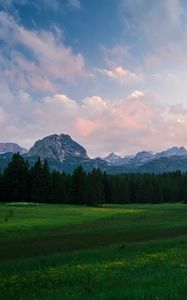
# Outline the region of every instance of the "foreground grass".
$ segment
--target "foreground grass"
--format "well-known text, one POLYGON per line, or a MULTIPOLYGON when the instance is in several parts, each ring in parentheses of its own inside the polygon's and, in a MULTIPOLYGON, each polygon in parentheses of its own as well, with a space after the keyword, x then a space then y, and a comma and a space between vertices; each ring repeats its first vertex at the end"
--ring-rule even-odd
POLYGON ((103 208, 90 208, 86 207, 45 205, 26 207, 0 206, 0 232, 1 236, 0 247, 0 299, 39 299, 43 300, 80 299, 187 299, 187 206, 180 204, 166 205, 149 205, 107 206, 103 208))

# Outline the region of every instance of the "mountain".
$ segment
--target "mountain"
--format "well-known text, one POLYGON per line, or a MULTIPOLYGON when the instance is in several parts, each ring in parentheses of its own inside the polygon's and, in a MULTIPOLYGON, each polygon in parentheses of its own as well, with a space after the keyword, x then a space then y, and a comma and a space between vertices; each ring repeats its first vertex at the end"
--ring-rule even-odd
POLYGON ((89 171, 95 167, 99 167, 104 170, 108 165, 108 163, 98 158, 94 159, 89 158, 87 154, 86 149, 76 142, 68 135, 63 134, 59 135, 55 134, 46 137, 41 140, 36 141, 34 145, 28 152, 25 156, 29 161, 32 166, 39 156, 43 160, 48 159, 49 167, 52 169, 69 172, 72 172, 77 166, 81 164, 85 170, 89 171))
POLYGON ((113 175, 123 173, 153 173, 158 174, 177 171, 186 172, 187 172, 187 156, 172 156, 170 157, 165 157, 157 159, 154 159, 141 165, 126 164, 122 165, 113 165, 106 169, 106 173, 112 174, 113 175))
POLYGON ((187 155, 187 150, 183 147, 173 147, 165 151, 158 153, 155 154, 155 158, 169 157, 174 156, 183 156, 187 155))
POLYGON ((89 159, 89 158, 85 149, 80 145, 74 141, 73 141, 69 135, 62 134, 60 135, 55 134, 46 137, 41 140, 36 141, 34 145, 28 152, 26 156, 29 157, 36 156, 40 156, 41 159, 48 159, 57 160, 61 162, 63 162, 69 159, 76 158, 83 160, 85 159, 89 159))
POLYGON ((128 163, 129 163, 135 166, 139 166, 145 164, 145 163, 154 159, 154 154, 151 152, 145 151, 141 151, 143 152, 138 152, 135 156, 128 161, 128 163))
POLYGON ((132 169, 143 165, 148 163, 149 161, 151 165, 151 161, 156 160, 163 158, 177 157, 181 156, 187 156, 187 150, 183 147, 173 147, 169 149, 161 152, 155 153, 148 151, 143 151, 139 152, 135 155, 122 157, 118 156, 113 153, 110 154, 110 155, 103 159, 109 162, 114 166, 124 166, 129 169, 132 169))
POLYGON ((164 157, 160 157, 162 158, 155 159, 141 166, 138 171, 141 173, 157 173, 172 172, 180 170, 182 172, 186 172, 187 170, 187 155, 181 156, 183 155, 173 155, 175 156, 164 157))
POLYGON ((102 159, 108 162, 108 163, 116 165, 119 164, 122 159, 122 157, 118 155, 113 152, 111 153, 107 156, 102 159))
POLYGON ((134 157, 134 155, 126 155, 128 156, 124 156, 118 163, 118 165, 124 165, 129 164, 129 163, 134 157))
POLYGON ((1 155, 3 153, 9 153, 7 152, 15 153, 19 152, 21 154, 25 154, 28 150, 19 146, 18 144, 14 143, 0 143, 0 151, 1 155))
POLYGON ((144 151, 140 152, 139 151, 136 155, 126 156, 122 157, 117 155, 114 153, 109 154, 107 157, 106 157, 102 159, 108 162, 113 165, 117 166, 129 164, 137 165, 141 165, 150 160, 154 159, 154 156, 152 152, 144 151))
POLYGON ((183 147, 174 147, 158 153, 154 153, 147 151, 143 151, 139 152, 135 155, 122 157, 113 153, 110 154, 103 159, 98 158, 94 159, 89 158, 86 149, 75 141, 68 135, 62 134, 59 135, 53 134, 35 142, 35 143, 27 153, 24 152, 27 151, 18 145, 13 143, 0 143, 0 166, 0 170, 3 170, 11 160, 14 151, 22 153, 23 157, 29 161, 30 165, 33 165, 39 157, 43 160, 47 159, 50 169, 69 172, 71 173, 78 165, 82 165, 85 170, 89 171, 96 167, 110 174, 129 173, 137 172, 140 173, 160 173, 180 170, 183 172, 187 172, 187 150, 183 147))

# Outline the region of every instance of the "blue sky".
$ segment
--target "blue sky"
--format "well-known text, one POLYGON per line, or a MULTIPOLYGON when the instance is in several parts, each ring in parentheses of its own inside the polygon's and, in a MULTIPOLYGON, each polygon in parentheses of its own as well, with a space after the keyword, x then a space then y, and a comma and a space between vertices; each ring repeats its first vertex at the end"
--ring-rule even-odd
POLYGON ((112 151, 122 155, 134 153, 145 149, 155 151, 178 145, 187 146, 187 107, 186 103, 187 53, 187 3, 183 0, 43 0, 34 1, 24 0, 0 0, 0 141, 18 141, 22 146, 30 147, 36 139, 55 133, 66 133, 86 147, 90 156, 105 155, 112 151))

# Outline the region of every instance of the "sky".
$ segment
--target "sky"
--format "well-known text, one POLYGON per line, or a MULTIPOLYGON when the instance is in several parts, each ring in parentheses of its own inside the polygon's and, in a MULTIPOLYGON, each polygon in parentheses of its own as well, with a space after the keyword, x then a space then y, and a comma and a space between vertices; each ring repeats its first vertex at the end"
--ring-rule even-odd
POLYGON ((16 142, 27 148, 31 147, 35 141, 51 134, 68 134, 86 148, 90 157, 105 156, 112 151, 123 156, 146 150, 157 152, 175 146, 187 146, 187 1, 183 0, 48 0, 0 0, 0 142, 16 142))

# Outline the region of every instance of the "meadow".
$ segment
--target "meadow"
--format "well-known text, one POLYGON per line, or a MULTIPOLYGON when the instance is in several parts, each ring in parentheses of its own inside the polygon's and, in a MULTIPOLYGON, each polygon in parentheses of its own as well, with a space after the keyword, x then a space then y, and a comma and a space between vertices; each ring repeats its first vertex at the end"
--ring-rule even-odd
POLYGON ((0 204, 0 299, 7 300, 56 300, 91 299, 95 300, 126 299, 153 299, 157 300, 166 299, 187 299, 187 204, 137 205, 106 205, 98 208, 85 206, 33 204, 0 204))

